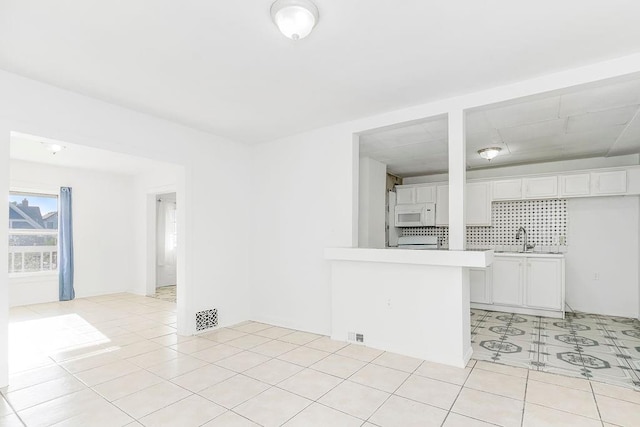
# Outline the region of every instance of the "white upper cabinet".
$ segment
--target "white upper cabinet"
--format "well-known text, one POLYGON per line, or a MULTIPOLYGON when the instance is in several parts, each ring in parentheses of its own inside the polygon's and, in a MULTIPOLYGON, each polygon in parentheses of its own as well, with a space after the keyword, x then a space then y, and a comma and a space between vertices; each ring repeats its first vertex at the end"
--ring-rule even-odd
POLYGON ((591 195, 601 195, 622 194, 627 192, 627 175, 626 170, 619 170, 615 171, 593 172, 591 174, 591 195))
POLYGON ((511 179, 505 180, 493 181, 493 200, 517 200, 522 198, 522 179, 511 179))
POLYGON ((428 185, 406 185, 396 186, 396 194, 397 198, 396 203, 399 204, 432 203, 436 202, 436 187, 433 183, 428 185))
POLYGON ((414 187, 410 187, 396 186, 396 204, 416 204, 416 192, 414 187))
POLYGON ((491 204, 492 200, 491 193, 491 182, 480 182, 476 183, 466 183, 466 225, 483 226, 491 226, 491 204))
POLYGON ((436 185, 431 185, 429 186, 420 186, 416 187, 416 203, 432 203, 436 202, 436 185))
POLYGON ((449 226, 449 185, 438 185, 436 188, 436 226, 449 226))
POLYGON ((560 197, 573 197, 586 196, 590 195, 590 173, 582 173, 580 174, 561 175, 559 178, 560 180, 560 197))
POLYGON ((525 199, 551 198, 558 196, 558 181, 557 176, 544 176, 546 177, 526 178, 523 179, 523 195, 525 199))

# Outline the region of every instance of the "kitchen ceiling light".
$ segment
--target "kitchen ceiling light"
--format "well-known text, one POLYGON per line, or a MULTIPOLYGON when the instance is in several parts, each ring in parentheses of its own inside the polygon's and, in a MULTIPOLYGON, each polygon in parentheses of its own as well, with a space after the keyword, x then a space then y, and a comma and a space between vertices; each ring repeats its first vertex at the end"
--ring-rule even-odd
POLYGON ((319 18, 319 13, 317 7, 309 0, 276 0, 271 7, 271 15, 274 22, 282 33, 287 37, 293 40, 298 40, 308 36, 317 23, 319 18))
POLYGON ((478 149, 478 154, 483 158, 489 161, 490 161, 501 153, 501 148, 497 147, 488 147, 490 148, 486 148, 479 150, 478 149))

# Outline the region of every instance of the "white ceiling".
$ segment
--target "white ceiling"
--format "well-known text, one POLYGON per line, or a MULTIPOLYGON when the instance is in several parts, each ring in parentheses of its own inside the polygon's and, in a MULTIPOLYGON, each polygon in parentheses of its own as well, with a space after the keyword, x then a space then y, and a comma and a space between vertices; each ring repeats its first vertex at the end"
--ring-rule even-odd
POLYGON ((71 90, 238 140, 256 143, 347 120, 384 112, 639 52, 640 48, 640 3, 635 0, 604 1, 600 0, 542 0, 527 2, 498 0, 416 1, 363 0, 315 0, 320 11, 320 23, 309 37, 296 43, 279 34, 269 17, 270 0, 234 1, 188 0, 83 1, 5 0, 0 3, 0 68, 71 90))
MULTIPOLYGON (((469 169, 596 157, 607 157, 640 153, 640 79, 601 82, 597 85, 589 85, 512 101, 503 104, 483 107, 467 113, 466 122, 466 161, 469 169), (489 162, 479 157, 477 150, 495 145, 502 149, 501 155, 489 162)), ((361 135, 361 155, 370 157, 387 164, 389 172, 401 176, 414 176, 446 172, 448 168, 446 116, 419 123, 411 123, 373 131, 361 135)))
POLYGON ((10 150, 10 158, 14 159, 46 164, 63 167, 71 167, 133 176, 163 170, 174 173, 175 169, 174 165, 100 149, 17 133, 13 133, 11 137, 10 150), (63 150, 55 154, 47 150, 45 143, 54 143, 64 146, 63 150))

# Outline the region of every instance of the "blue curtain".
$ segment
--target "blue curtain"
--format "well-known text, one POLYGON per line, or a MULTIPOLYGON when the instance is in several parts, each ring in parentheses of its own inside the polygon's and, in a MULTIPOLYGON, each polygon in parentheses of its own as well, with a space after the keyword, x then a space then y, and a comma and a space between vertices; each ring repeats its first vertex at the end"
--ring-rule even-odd
POLYGON ((59 253, 58 257, 59 271, 59 301, 66 301, 72 300, 76 297, 73 284, 74 280, 73 231, 72 230, 72 189, 68 187, 63 187, 60 189, 59 212, 59 253))

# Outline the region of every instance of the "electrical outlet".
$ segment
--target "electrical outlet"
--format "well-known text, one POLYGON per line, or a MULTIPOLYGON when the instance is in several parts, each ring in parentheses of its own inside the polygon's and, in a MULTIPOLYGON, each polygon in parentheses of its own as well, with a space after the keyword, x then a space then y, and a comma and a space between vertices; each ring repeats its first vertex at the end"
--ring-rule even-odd
POLYGON ((565 245, 566 243, 566 236, 562 235, 560 235, 559 238, 559 245, 565 245))
POLYGON ((599 281, 599 273, 597 272, 596 271, 593 275, 593 280, 597 281, 598 279, 599 281))

